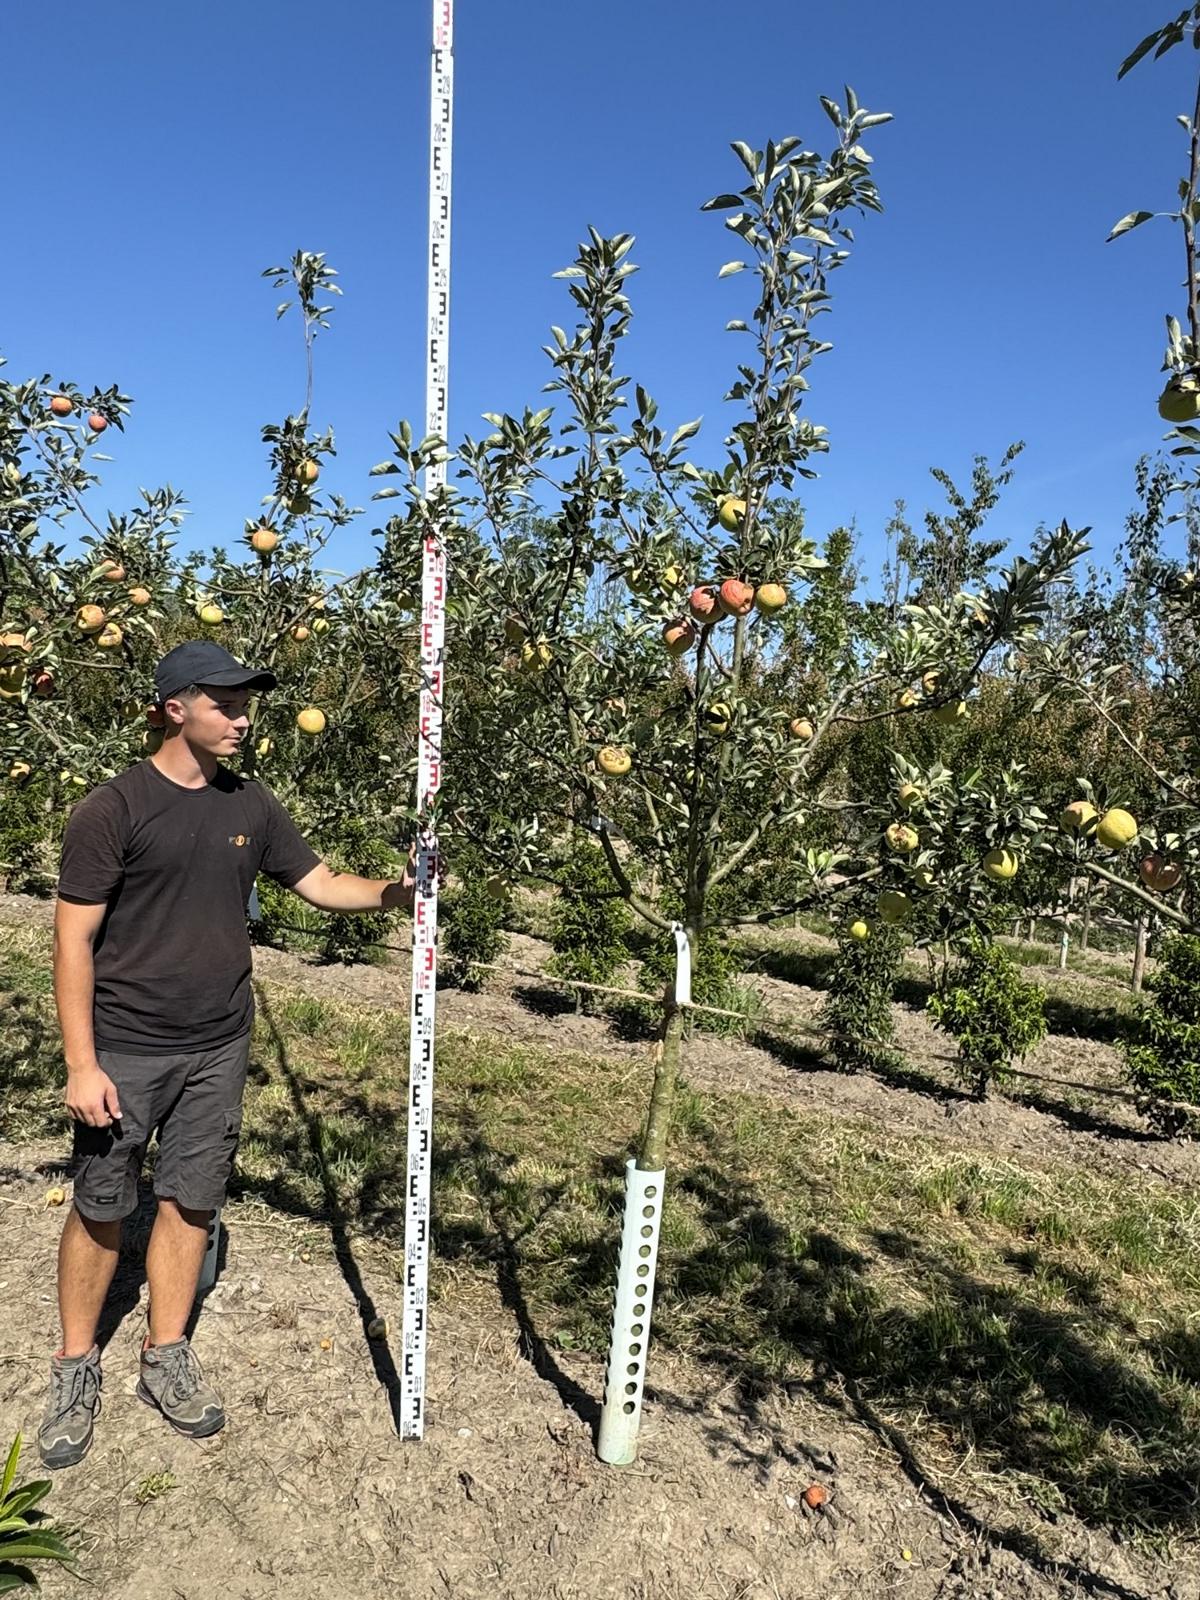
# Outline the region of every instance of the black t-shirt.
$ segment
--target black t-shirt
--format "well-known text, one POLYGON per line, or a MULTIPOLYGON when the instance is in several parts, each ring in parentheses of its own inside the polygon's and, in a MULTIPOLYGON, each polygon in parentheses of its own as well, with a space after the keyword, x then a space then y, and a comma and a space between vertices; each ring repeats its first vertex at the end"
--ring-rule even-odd
POLYGON ((108 906, 94 946, 95 988, 94 1018, 96 1046, 134 1054, 176 1053, 204 1049, 247 1032, 254 1017, 246 907, 259 871, 290 888, 320 863, 276 797, 259 784, 220 767, 212 783, 196 790, 177 785, 147 759, 89 793, 76 807, 67 823, 57 889, 63 900, 108 906))

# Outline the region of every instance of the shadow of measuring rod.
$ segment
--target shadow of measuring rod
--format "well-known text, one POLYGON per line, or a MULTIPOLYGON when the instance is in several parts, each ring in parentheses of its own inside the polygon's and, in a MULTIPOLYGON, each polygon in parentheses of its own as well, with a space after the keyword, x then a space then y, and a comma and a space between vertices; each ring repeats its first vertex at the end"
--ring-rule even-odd
POLYGON ((256 997, 259 1013, 267 1027, 281 1075, 286 1082, 298 1116, 303 1124, 320 1176, 336 1261, 357 1307, 367 1348, 370 1353, 376 1377, 387 1393, 393 1426, 399 1436, 402 1422, 402 1383, 387 1339, 371 1338, 368 1331, 379 1312, 364 1283, 351 1247, 348 1223, 326 1161, 321 1141, 319 1117, 309 1109, 299 1080, 289 1060, 286 1044, 274 1018, 270 1003, 257 984, 256 997))

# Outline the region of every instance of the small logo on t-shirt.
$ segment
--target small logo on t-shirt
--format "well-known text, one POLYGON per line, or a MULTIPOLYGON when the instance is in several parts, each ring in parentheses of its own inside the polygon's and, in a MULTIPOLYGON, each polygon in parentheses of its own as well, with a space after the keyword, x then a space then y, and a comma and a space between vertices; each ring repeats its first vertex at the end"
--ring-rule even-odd
POLYGON ((248 842, 249 835, 239 834, 229 837, 228 842, 239 848, 244 847, 248 842))

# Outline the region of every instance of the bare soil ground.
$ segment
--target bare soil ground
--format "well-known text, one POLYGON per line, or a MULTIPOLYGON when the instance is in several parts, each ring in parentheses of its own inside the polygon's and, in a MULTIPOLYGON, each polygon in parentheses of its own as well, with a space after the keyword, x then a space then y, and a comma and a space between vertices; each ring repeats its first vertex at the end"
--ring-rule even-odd
MULTIPOLYGON (((254 1205, 230 1206, 224 1272, 197 1319, 196 1347, 225 1396, 231 1421, 222 1435, 200 1445, 178 1437, 133 1395, 145 1293, 141 1263, 149 1200, 130 1232, 106 1320, 104 1409, 93 1450, 82 1466, 56 1478, 49 1508, 78 1531, 83 1573, 102 1600, 199 1600, 219 1589, 241 1600, 325 1595, 670 1600, 772 1600, 909 1595, 915 1600, 1037 1600, 1097 1593, 1132 1600, 1200 1595, 1200 1569, 1193 1551, 1165 1561, 1063 1519, 1037 1549, 1008 1526, 1003 1507, 973 1502, 967 1483, 930 1490, 921 1462, 852 1392, 799 1389, 749 1411, 707 1370, 682 1361, 653 1360, 638 1464, 625 1471, 599 1465, 591 1441, 603 1371, 590 1356, 532 1347, 508 1308, 476 1280, 453 1286, 433 1317, 428 1434, 420 1444, 399 1442, 392 1409, 400 1303, 394 1254, 362 1237, 335 1246, 322 1227, 254 1205), (829 1488, 829 1510, 811 1513, 801 1497, 813 1481, 829 1488), (387 1341, 368 1341, 364 1323, 381 1313, 392 1327, 387 1341)), ((1040 1108, 998 1099, 982 1106, 956 1093, 947 1067, 907 1083, 830 1073, 802 1051, 698 1037, 689 1049, 689 1075, 698 1086, 736 1087, 1023 1158, 1135 1167, 1165 1181, 1195 1181, 1196 1152, 1147 1141, 1133 1112, 1058 1090, 1040 1108)), ((54 1256, 63 1213, 43 1204, 66 1150, 63 1142, 0 1147, 0 1440, 22 1428, 32 1449, 56 1327, 54 1256)), ((628 1059, 637 1072, 647 1046, 617 1037, 608 1022, 535 1002, 515 971, 478 996, 446 991, 438 1003, 446 1026, 628 1059)), ((260 979, 371 1007, 405 1006, 407 962, 376 968, 326 968, 278 951, 256 952, 260 979)), ((1116 1057, 1107 1043, 1055 1035, 1029 1065, 1050 1075, 1114 1083, 1116 1057)), ((820 992, 762 978, 766 1006, 795 1020, 819 1007, 820 992)), ((945 1048, 918 1013, 898 1008, 904 1045, 916 1062, 945 1048)), ((509 967, 536 971, 546 952, 536 940, 514 938, 509 967)), ((26 922, 49 915, 44 902, 0 902, 0 918, 26 922)), ((51 1599, 83 1592, 77 1579, 51 1572, 42 1581, 51 1599)))

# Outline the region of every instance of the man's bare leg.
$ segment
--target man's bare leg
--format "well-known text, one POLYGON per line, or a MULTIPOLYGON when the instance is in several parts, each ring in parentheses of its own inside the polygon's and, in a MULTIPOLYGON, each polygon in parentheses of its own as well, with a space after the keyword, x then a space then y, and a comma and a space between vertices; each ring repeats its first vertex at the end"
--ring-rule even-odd
POLYGON ((61 1234, 58 1259, 58 1296, 63 1335, 62 1355, 67 1359, 85 1356, 93 1347, 101 1313, 117 1266, 121 1231, 121 1221, 96 1221, 84 1217, 73 1205, 61 1234))
POLYGON ((150 1325, 148 1342, 155 1345, 170 1344, 182 1339, 192 1312, 206 1248, 211 1211, 198 1211, 180 1206, 175 1200, 160 1198, 147 1252, 146 1267, 149 1284, 150 1325))

